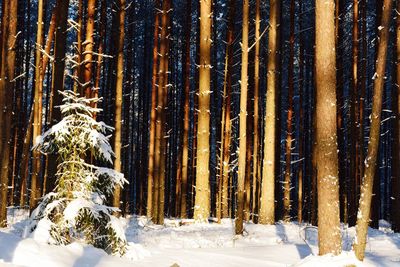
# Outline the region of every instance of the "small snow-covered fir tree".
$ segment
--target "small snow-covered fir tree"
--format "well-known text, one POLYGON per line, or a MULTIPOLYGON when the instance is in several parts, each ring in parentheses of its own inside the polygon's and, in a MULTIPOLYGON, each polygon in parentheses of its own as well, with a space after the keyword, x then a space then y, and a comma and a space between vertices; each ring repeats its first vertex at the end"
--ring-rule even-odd
POLYGON ((99 99, 88 99, 84 97, 80 97, 72 91, 59 92, 64 96, 63 103, 60 107, 63 119, 46 132, 36 142, 34 148, 45 154, 54 153, 58 155, 58 164, 56 176, 56 186, 54 191, 44 196, 38 207, 32 214, 33 221, 32 230, 48 232, 47 242, 54 244, 66 244, 76 241, 84 242, 103 249, 110 254, 123 255, 126 250, 126 238, 118 219, 112 214, 119 209, 104 205, 107 198, 111 196, 116 186, 122 186, 127 182, 122 174, 108 168, 95 166, 86 162, 89 152, 96 159, 112 163, 113 153, 107 133, 114 129, 103 122, 97 122, 92 115, 101 111, 101 109, 91 107, 90 103, 99 99))

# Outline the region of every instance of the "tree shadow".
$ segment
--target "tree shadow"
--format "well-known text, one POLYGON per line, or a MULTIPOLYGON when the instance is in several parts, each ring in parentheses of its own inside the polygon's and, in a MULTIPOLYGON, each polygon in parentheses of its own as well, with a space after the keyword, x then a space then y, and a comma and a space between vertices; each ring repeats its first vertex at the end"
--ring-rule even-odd
POLYGON ((14 257, 15 251, 17 249, 18 245, 22 240, 16 236, 12 234, 8 233, 0 232, 0 240, 1 240, 0 244, 0 248, 1 254, 0 259, 4 260, 6 262, 12 262, 14 257))
POLYGON ((76 260, 72 266, 73 267, 80 267, 89 266, 93 267, 97 265, 101 261, 104 256, 108 255, 104 252, 100 250, 90 246, 88 246, 83 248, 83 252, 81 256, 78 258, 76 260), (104 255, 100 255, 103 254, 104 253, 104 255))

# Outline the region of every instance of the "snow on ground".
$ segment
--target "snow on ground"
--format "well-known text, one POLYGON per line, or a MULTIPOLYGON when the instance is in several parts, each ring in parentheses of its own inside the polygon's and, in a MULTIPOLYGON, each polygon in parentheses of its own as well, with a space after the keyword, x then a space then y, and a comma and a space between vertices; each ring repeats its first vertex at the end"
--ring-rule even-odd
POLYGON ((391 232, 388 224, 382 221, 380 230, 370 229, 366 253, 366 260, 362 263, 357 261, 353 253, 349 252, 354 234, 354 228, 343 228, 343 246, 345 251, 340 255, 336 257, 329 255, 317 256, 317 228, 310 226, 299 225, 295 223, 269 226, 246 224, 244 236, 238 237, 234 235, 233 220, 225 220, 220 224, 215 223, 205 224, 195 224, 190 220, 166 220, 164 226, 153 225, 146 218, 134 216, 122 220, 130 247, 125 258, 109 256, 101 250, 83 244, 75 243, 64 247, 47 245, 31 237, 22 238, 27 222, 27 213, 20 210, 11 210, 9 217, 10 227, 0 230, 0 266, 80 267, 93 266, 99 267, 114 266, 140 266, 144 267, 171 266, 240 266, 300 266, 304 267, 317 266, 348 266, 352 264, 360 267, 377 266, 400 266, 400 234, 395 234, 391 232))

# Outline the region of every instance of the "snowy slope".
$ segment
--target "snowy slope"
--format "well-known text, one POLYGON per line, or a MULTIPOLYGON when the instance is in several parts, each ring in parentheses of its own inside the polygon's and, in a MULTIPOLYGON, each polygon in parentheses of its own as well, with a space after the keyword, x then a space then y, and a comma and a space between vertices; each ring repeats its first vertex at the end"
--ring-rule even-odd
POLYGON ((175 264, 182 266, 256 266, 344 266, 350 264, 361 266, 400 266, 400 235, 391 233, 387 225, 383 222, 380 230, 370 230, 370 234, 365 261, 361 263, 356 260, 353 253, 349 252, 355 228, 343 229, 344 249, 347 250, 337 257, 327 256, 320 257, 312 255, 317 253, 317 229, 313 227, 300 226, 296 224, 279 224, 272 226, 266 226, 250 224, 245 225, 246 232, 243 237, 235 237, 233 233, 233 220, 224 220, 221 225, 215 223, 196 225, 190 220, 166 220, 165 226, 159 226, 149 223, 146 218, 133 216, 122 220, 130 246, 128 254, 125 258, 121 258, 110 256, 98 249, 76 243, 63 247, 46 245, 32 238, 22 238, 27 221, 22 219, 27 215, 19 210, 14 215, 10 216, 11 226, 0 231, 0 266, 27 266, 76 267, 95 266, 99 267, 112 266, 171 266, 175 264))

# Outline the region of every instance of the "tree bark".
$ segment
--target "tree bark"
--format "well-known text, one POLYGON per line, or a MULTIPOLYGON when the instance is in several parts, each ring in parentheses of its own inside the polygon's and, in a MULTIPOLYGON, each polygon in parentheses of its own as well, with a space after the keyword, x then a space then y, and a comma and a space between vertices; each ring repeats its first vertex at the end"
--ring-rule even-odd
POLYGON ((386 64, 387 51, 389 38, 389 31, 392 8, 392 0, 385 0, 383 1, 381 22, 378 31, 379 29, 378 47, 376 61, 376 71, 374 75, 374 89, 369 140, 367 156, 365 163, 365 168, 362 185, 361 186, 361 194, 359 202, 359 207, 357 216, 356 233, 356 238, 353 246, 356 256, 360 260, 364 260, 368 226, 370 218, 370 213, 373 187, 373 183, 377 160, 379 144, 382 103, 386 64))
MULTIPOLYGON (((82 45, 84 46, 84 50, 83 54, 84 60, 83 68, 84 86, 81 88, 82 92, 85 92, 86 97, 89 98, 93 97, 93 85, 92 74, 93 56, 94 36, 95 16, 96 4, 96 0, 88 0, 87 12, 86 35, 85 41, 82 45)), ((118 1, 119 15, 119 20, 123 16, 125 16, 125 11, 121 11, 121 8, 125 8, 125 1, 118 1)), ((119 38, 121 38, 121 33, 123 40, 124 30, 124 22, 120 20, 120 33, 119 38)), ((120 66, 118 64, 120 64, 119 60, 121 47, 121 43, 119 46, 117 63, 117 71, 120 66)), ((117 72, 117 85, 120 78, 117 72)), ((122 64, 122 68, 118 70, 122 71, 123 67, 123 62, 122 64)), ((123 52, 123 43, 122 45, 122 54, 123 52)), ((123 57, 123 53, 121 56, 123 57)))
POLYGON ((288 109, 287 122, 286 151, 285 155, 286 159, 286 164, 283 188, 284 188, 284 197, 283 201, 284 207, 284 211, 283 218, 285 222, 290 222, 291 200, 290 194, 291 188, 291 161, 292 141, 293 137, 292 136, 292 125, 294 109, 293 105, 294 87, 294 29, 294 19, 295 5, 294 0, 291 0, 290 5, 290 35, 289 40, 290 48, 289 57, 288 80, 289 87, 288 90, 288 100, 287 100, 289 104, 288 109))
POLYGON ((336 102, 336 55, 335 46, 336 42, 335 25, 335 2, 332 0, 328 1, 317 1, 315 10, 316 20, 316 84, 317 91, 316 96, 316 137, 318 149, 317 156, 317 167, 318 171, 317 175, 318 189, 318 224, 319 254, 322 255, 329 253, 336 255, 340 254, 342 245, 341 242, 339 200, 338 162, 337 141, 337 137, 336 133, 337 129, 336 102))
POLYGON ((241 83, 240 98, 240 109, 239 136, 239 148, 238 171, 238 178, 237 201, 237 210, 235 224, 235 234, 242 234, 243 230, 244 203, 245 199, 244 193, 245 189, 246 161, 246 152, 247 140, 246 136, 247 116, 247 101, 248 79, 248 53, 249 9, 249 0, 243 0, 243 7, 242 30, 242 41, 241 46, 242 50, 241 69, 241 78, 240 85, 241 83))
POLYGON ((183 133, 182 156, 182 168, 181 195, 181 199, 176 201, 181 201, 180 210, 180 218, 187 218, 187 195, 188 177, 189 155, 189 133, 190 123, 189 119, 190 111, 189 101, 190 95, 190 58, 191 60, 190 51, 190 37, 191 33, 192 7, 192 0, 187 0, 187 11, 185 39, 185 51, 184 74, 184 112, 183 133))
POLYGON ((259 132, 259 95, 260 79, 259 75, 260 69, 260 26, 261 22, 260 7, 260 0, 256 0, 255 7, 255 38, 254 71, 254 98, 253 129, 254 133, 253 138, 253 163, 252 170, 253 168, 252 183, 253 187, 252 194, 252 199, 253 201, 252 206, 253 222, 257 222, 259 217, 254 214, 258 214, 259 204, 258 196, 259 192, 260 184, 260 164, 259 155, 260 151, 259 132))
MULTIPOLYGON (((43 11, 44 5, 43 0, 38 0, 38 18, 37 22, 36 53, 36 63, 35 78, 34 107, 33 130, 33 143, 35 144, 37 138, 41 135, 42 123, 42 107, 43 85, 43 78, 41 74, 43 70, 42 61, 42 54, 41 49, 43 49, 43 11)), ((33 153, 32 169, 31 184, 30 207, 31 212, 35 208, 36 208, 38 200, 40 196, 40 188, 38 184, 39 175, 41 162, 41 153, 36 150, 33 153)))
POLYGON ((17 35, 17 23, 18 1, 5 0, 4 4, 4 8, 2 11, 2 39, 0 73, 0 106, 2 110, 0 113, 0 125, 2 129, 0 132, 0 151, 2 151, 0 159, 1 160, 0 179, 0 227, 6 226, 7 218, 7 204, 8 182, 10 157, 12 121, 12 106, 15 80, 14 82, 17 35))
POLYGON ((281 18, 281 0, 270 0, 270 18, 269 22, 270 26, 268 40, 268 47, 267 84, 266 99, 267 97, 265 124, 264 151, 261 199, 259 222, 262 224, 275 224, 275 181, 277 173, 276 163, 279 159, 276 152, 279 142, 277 134, 277 122, 278 110, 277 110, 279 84, 279 54, 280 38, 279 29, 281 18))
POLYGON ((155 199, 153 199, 154 187, 154 167, 155 150, 154 152, 155 144, 156 116, 157 108, 157 81, 158 59, 158 46, 159 24, 159 15, 157 10, 159 7, 159 0, 156 0, 155 4, 154 21, 153 53, 152 78, 151 103, 150 123, 149 138, 149 148, 148 171, 147 198, 147 217, 152 219, 153 215, 153 208, 155 199))
POLYGON ((197 155, 196 178, 196 191, 194 211, 194 219, 199 222, 207 222, 210 212, 210 186, 209 181, 210 173, 209 169, 210 151, 210 92, 211 94, 210 85, 211 67, 210 56, 211 44, 212 10, 212 0, 200 0, 200 39, 199 37, 200 47, 199 76, 199 95, 198 99, 199 103, 198 124, 197 135, 197 155))
MULTIPOLYGON (((400 14, 396 12, 396 28, 395 57, 395 69, 396 79, 395 83, 392 87, 392 109, 395 117, 394 126, 394 131, 392 155, 392 184, 391 207, 391 212, 392 230, 395 232, 400 232, 400 166, 400 99, 400 33, 400 14)), ((396 10, 400 10, 400 1, 397 1, 397 6, 396 10)))
MULTIPOLYGON (((122 125, 122 116, 123 92, 124 70, 124 49, 125 27, 126 0, 118 0, 118 16, 119 28, 118 39, 117 62, 117 66, 116 70, 117 76, 115 92, 115 114, 114 151, 115 155, 114 164, 114 169, 120 173, 122 170, 122 125)), ((87 44, 85 51, 85 61, 92 61, 93 43, 93 33, 93 29, 87 31, 86 42, 92 42, 92 45, 87 44), (89 52, 90 54, 90 60, 89 57, 89 52)), ((121 187, 117 185, 114 192, 113 201, 113 206, 119 208, 121 199, 121 187)), ((89 15, 88 25, 87 28, 91 28, 94 27, 94 21, 90 22, 93 17, 89 15)), ((86 76, 92 73, 88 70, 88 65, 85 65, 85 81, 88 77, 86 76)), ((90 1, 88 5, 93 4, 93 10, 95 7, 95 1, 90 1)), ((91 96, 91 92, 86 91, 87 98, 91 96)), ((91 7, 88 6, 88 14, 91 7)))

